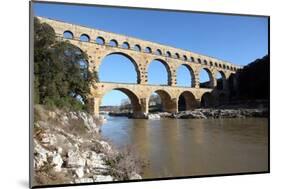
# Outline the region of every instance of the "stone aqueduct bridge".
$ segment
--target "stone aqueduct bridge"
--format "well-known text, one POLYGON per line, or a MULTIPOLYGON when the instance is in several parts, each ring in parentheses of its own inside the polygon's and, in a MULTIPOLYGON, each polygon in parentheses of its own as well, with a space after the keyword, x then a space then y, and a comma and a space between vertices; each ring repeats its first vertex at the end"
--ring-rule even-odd
POLYGON ((88 54, 88 70, 98 72, 103 59, 107 56, 113 54, 120 54, 125 56, 131 60, 135 67, 137 75, 137 84, 111 83, 100 82, 92 85, 92 92, 88 99, 91 105, 92 110, 95 115, 99 114, 99 107, 103 96, 108 92, 112 90, 118 90, 123 92, 128 96, 131 101, 135 117, 143 117, 148 111, 148 104, 151 93, 156 92, 161 98, 164 111, 171 112, 178 112, 178 106, 179 96, 181 95, 185 98, 186 109, 191 109, 199 106, 204 96, 205 103, 214 104, 220 95, 228 96, 228 84, 227 79, 241 67, 215 58, 172 47, 123 35, 103 31, 63 22, 40 17, 36 17, 42 22, 48 23, 54 30, 58 38, 62 40, 68 40, 75 45, 88 54), (168 74, 168 85, 148 85, 148 65, 154 60, 158 60, 165 66, 168 74), (176 86, 177 68, 183 64, 190 72, 191 76, 191 87, 180 87, 176 86), (208 88, 200 88, 199 74, 202 69, 206 70, 209 76, 210 80, 208 88), (217 81, 215 77, 218 71, 222 75, 223 85, 223 90, 216 89, 217 81), (67 39, 63 38, 65 33, 69 33, 71 37, 67 39), (81 41, 81 36, 87 39, 81 41))

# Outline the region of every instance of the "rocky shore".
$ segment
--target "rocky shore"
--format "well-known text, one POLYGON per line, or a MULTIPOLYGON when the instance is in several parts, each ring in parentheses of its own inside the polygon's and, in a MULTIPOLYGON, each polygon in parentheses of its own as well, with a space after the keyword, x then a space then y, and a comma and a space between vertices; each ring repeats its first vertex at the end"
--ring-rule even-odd
MULTIPOLYGON (((181 111, 177 113, 161 112, 151 113, 147 113, 149 114, 142 116, 146 119, 152 119, 154 120, 166 118, 175 119, 216 119, 233 118, 237 118, 258 117, 268 117, 268 109, 266 108, 207 108, 197 109, 185 111, 181 111)), ((109 113, 110 116, 121 116, 130 118, 134 118, 133 117, 132 113, 127 113, 121 112, 123 113, 114 112, 116 113, 109 113)))
POLYGON ((163 118, 182 119, 216 119, 233 118, 237 118, 258 117, 268 117, 268 109, 264 108, 254 109, 248 109, 245 108, 241 109, 196 109, 188 111, 183 111, 176 113, 161 112, 152 114, 149 113, 147 116, 148 119, 159 119, 163 118))
POLYGON ((67 112, 60 110, 46 110, 43 106, 36 105, 34 110, 35 120, 33 132, 34 164, 34 178, 33 185, 58 184, 83 183, 100 182, 123 180, 141 179, 140 175, 142 163, 140 160, 129 152, 120 152, 115 149, 107 142, 102 139, 99 134, 101 125, 104 120, 99 117, 94 117, 84 112, 67 112))

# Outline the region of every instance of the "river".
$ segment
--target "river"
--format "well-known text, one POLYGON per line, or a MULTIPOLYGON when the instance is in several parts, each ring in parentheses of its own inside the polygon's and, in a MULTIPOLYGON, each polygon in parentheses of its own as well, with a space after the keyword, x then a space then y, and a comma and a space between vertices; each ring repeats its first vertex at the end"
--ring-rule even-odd
POLYGON ((112 142, 116 147, 121 149, 127 146, 131 146, 139 155, 149 163, 144 170, 143 178, 151 178, 204 175, 233 173, 254 172, 267 171, 268 167, 268 122, 266 118, 228 119, 176 119, 156 120, 134 119, 128 119, 124 117, 109 117, 107 123, 102 126, 102 136, 112 142))

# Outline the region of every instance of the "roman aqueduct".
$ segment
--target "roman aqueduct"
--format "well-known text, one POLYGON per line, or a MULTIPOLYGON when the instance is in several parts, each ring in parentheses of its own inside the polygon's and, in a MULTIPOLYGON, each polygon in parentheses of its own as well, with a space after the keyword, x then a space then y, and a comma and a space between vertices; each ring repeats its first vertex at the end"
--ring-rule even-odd
POLYGON ((119 54, 129 58, 134 65, 137 75, 137 84, 118 83, 100 82, 93 85, 91 94, 88 100, 91 104, 92 110, 95 115, 99 114, 99 109, 101 101, 104 95, 111 90, 117 90, 121 91, 127 95, 131 101, 135 117, 142 117, 148 113, 148 104, 150 96, 154 92, 158 94, 161 98, 164 111, 171 112, 178 112, 178 103, 180 95, 184 97, 186 109, 190 109, 198 107, 202 104, 206 106, 218 103, 220 99, 227 99, 229 85, 228 78, 242 67, 215 58, 168 46, 148 41, 95 29, 40 17, 36 17, 42 22, 44 22, 52 26, 57 36, 61 40, 68 40, 74 45, 78 47, 83 51, 87 53, 89 57, 88 62, 88 68, 91 72, 95 71, 98 73, 103 59, 107 56, 114 54, 119 54), (159 60, 165 67, 168 74, 168 85, 149 85, 147 82, 148 76, 148 66, 154 60, 159 60), (183 64, 190 72, 192 81, 191 87, 181 87, 177 86, 177 68, 183 64), (206 70, 210 79, 208 86, 200 87, 199 74, 202 69, 206 70), (222 75, 222 89, 217 90, 217 81, 215 77, 218 72, 222 75), (71 35, 66 39, 64 36, 65 32, 71 35))

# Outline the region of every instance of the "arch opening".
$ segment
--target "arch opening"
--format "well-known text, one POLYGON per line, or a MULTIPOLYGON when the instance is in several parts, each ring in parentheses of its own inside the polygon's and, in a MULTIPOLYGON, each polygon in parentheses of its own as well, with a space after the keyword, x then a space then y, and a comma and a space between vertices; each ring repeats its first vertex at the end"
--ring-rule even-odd
POLYGON ((215 100, 212 94, 208 92, 207 92, 203 94, 201 98, 201 103, 200 103, 202 108, 209 108, 214 106, 215 104, 215 100))
POLYGON ((212 85, 214 85, 213 78, 212 74, 210 70, 206 68, 202 68, 199 74, 200 88, 211 88, 215 87, 212 85))
POLYGON ((90 42, 90 37, 86 34, 82 34, 80 37, 80 41, 85 42, 90 42))
POLYGON ((195 62, 194 57, 191 57, 191 62, 195 62))
POLYGON ((179 66, 177 70, 177 86, 194 87, 195 87, 195 83, 194 78, 195 78, 194 73, 192 69, 189 65, 185 64, 183 64, 179 66))
POLYGON ((173 107, 173 103, 170 96, 166 91, 162 90, 156 90, 150 95, 148 105, 149 109, 148 109, 150 113, 157 112, 175 112, 175 108, 173 107))
POLYGON ((114 52, 116 53, 111 53, 105 56, 102 60, 99 68, 99 72, 100 81, 105 82, 111 82, 128 83, 132 83, 139 84, 140 82, 140 72, 138 68, 137 64, 133 58, 128 55, 124 53, 118 52, 114 52), (119 68, 122 67, 122 69, 119 68))
POLYGON ((138 115, 140 114, 142 109, 137 96, 131 90, 123 88, 115 88, 105 93, 102 98, 101 101, 99 109, 100 109, 100 112, 108 112, 112 114, 116 114, 117 113, 122 115, 123 114, 127 116, 132 115, 138 115))
POLYGON ((67 30, 68 31, 64 31, 63 36, 65 39, 73 39, 74 37, 73 33, 71 31, 67 30))
POLYGON ((122 48, 126 49, 130 49, 130 46, 128 42, 124 42, 122 45, 122 48))
POLYGON ((231 100, 232 100, 231 98, 235 98, 237 95, 238 83, 236 75, 232 73, 233 74, 230 74, 228 81, 228 89, 230 93, 230 101, 231 100))
POLYGON ((196 100, 194 95, 189 91, 185 91, 181 93, 178 99, 178 111, 181 111, 192 110, 198 107, 198 104, 196 100))
POLYGON ((160 55, 162 55, 162 51, 159 49, 156 50, 156 55, 162 56, 160 55))
POLYGON ((164 61, 160 59, 155 59, 150 62, 147 68, 148 76, 148 82, 149 84, 166 85, 170 85, 171 83, 171 74, 170 69, 167 63, 167 62, 164 61))
POLYGON ((105 43, 105 39, 104 38, 99 36, 100 37, 97 37, 95 41, 96 41, 96 43, 100 45, 104 45, 105 43))
POLYGON ((141 52, 141 49, 140 44, 139 46, 138 44, 134 46, 134 50, 140 52, 141 52))
POLYGON ((152 51, 150 47, 146 47, 145 50, 146 53, 151 53, 152 51))
POLYGON ((166 52, 167 57, 171 57, 171 52, 169 51, 166 52))
POLYGON ((114 47, 118 47, 118 42, 114 39, 112 39, 111 41, 110 39, 109 46, 114 47))
POLYGON ((216 76, 216 81, 217 85, 216 83, 216 88, 219 90, 223 90, 225 87, 225 83, 226 79, 225 74, 221 71, 217 71, 216 76))

